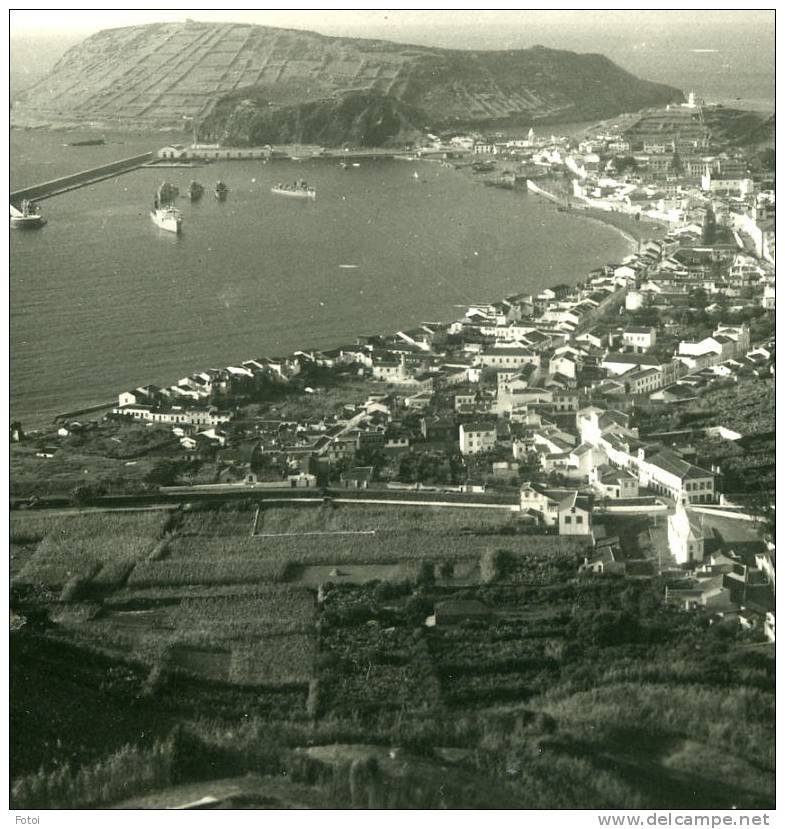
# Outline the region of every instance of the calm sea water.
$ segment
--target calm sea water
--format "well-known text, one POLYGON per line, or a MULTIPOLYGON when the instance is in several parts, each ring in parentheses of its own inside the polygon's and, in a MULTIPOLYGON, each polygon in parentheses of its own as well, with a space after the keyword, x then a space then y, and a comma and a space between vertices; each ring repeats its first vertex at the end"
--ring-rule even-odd
POLYGON ((323 161, 261 163, 248 161, 209 165, 195 169, 145 169, 44 201, 48 223, 42 230, 11 232, 11 412, 29 426, 49 420, 57 412, 112 399, 118 392, 148 382, 169 384, 198 369, 222 366, 258 356, 286 353, 301 347, 327 347, 353 341, 357 334, 393 331, 425 320, 458 318, 461 304, 497 299, 514 291, 534 291, 560 281, 576 282, 591 268, 627 254, 629 244, 611 228, 559 213, 533 196, 484 187, 464 173, 427 163, 369 162, 348 170, 323 161), (147 214, 156 186, 164 177, 184 189, 194 176, 210 187, 200 204, 181 199, 185 230, 180 238, 155 228, 147 214), (304 176, 319 189, 314 204, 270 194, 270 185, 304 176), (226 203, 217 202, 210 188, 220 176, 232 190, 226 203))

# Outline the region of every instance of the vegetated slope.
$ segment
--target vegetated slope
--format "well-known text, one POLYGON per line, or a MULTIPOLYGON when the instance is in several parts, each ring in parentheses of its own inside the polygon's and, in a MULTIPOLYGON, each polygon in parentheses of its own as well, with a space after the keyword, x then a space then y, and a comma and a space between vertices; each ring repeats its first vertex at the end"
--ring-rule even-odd
MULTIPOLYGON (((237 24, 185 23, 151 25, 101 31, 67 52, 48 76, 19 96, 14 109, 15 120, 92 121, 140 126, 182 126, 192 120, 200 125, 224 98, 247 109, 247 100, 276 109, 282 122, 275 127, 286 133, 292 130, 285 125, 299 112, 288 108, 322 100, 321 116, 342 123, 341 109, 355 104, 354 92, 381 99, 376 105, 384 111, 389 98, 423 113, 429 125, 552 122, 608 117, 620 112, 654 106, 683 98, 677 89, 635 78, 601 55, 584 55, 539 47, 516 51, 472 52, 405 45, 382 41, 328 37, 316 33, 237 24)), ((230 120, 235 107, 223 106, 219 110, 230 120)))
POLYGON ((718 106, 703 108, 703 116, 704 122, 717 142, 741 147, 750 146, 773 146, 775 138, 775 114, 768 116, 764 113, 753 111, 740 110, 718 106))
POLYGON ((221 101, 200 128, 200 138, 235 146, 300 143, 330 145, 349 143, 356 146, 383 146, 394 141, 399 142, 416 138, 428 121, 424 113, 402 103, 395 98, 364 93, 351 93, 338 100, 324 100, 283 107, 270 107, 262 98, 232 96, 221 101))

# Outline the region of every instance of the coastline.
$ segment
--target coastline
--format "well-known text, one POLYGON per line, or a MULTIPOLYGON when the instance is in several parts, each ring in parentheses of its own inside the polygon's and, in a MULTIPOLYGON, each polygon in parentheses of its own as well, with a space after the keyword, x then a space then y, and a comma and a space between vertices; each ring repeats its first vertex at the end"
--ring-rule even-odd
MULTIPOLYGON (((630 253, 636 252, 640 243, 648 239, 659 239, 667 234, 668 228, 663 224, 650 219, 637 220, 630 215, 612 211, 605 211, 595 207, 580 205, 573 206, 565 212, 573 216, 599 222, 615 229, 626 239, 633 248, 630 253)), ((534 182, 527 179, 527 191, 549 202, 560 204, 561 200, 555 195, 540 187, 534 182)))
POLYGON ((630 253, 637 252, 639 244, 646 240, 663 238, 667 233, 669 228, 654 222, 645 220, 637 221, 630 217, 623 214, 607 212, 593 208, 569 210, 572 215, 590 221, 597 222, 617 230, 619 234, 627 240, 631 247, 630 253))
MULTIPOLYGON (((575 285, 587 276, 591 268, 600 266, 611 260, 612 255, 601 251, 596 265, 586 264, 585 268, 575 276, 575 285)), ((48 415, 44 414, 32 418, 28 417, 24 419, 25 424, 35 429, 40 429, 44 431, 51 425, 51 421, 48 415)), ((71 411, 85 407, 89 407, 103 405, 106 397, 102 394, 87 398, 86 402, 76 403, 68 407, 71 411)), ((294 351, 299 349, 306 350, 328 350, 338 344, 340 340, 329 343, 324 343, 314 344, 310 347, 305 346, 301 343, 296 346, 290 353, 294 353, 294 351)), ((389 319, 379 333, 386 335, 390 335, 405 326, 401 324, 396 324, 395 320, 389 319)), ((466 175, 463 170, 453 168, 456 172, 461 173, 463 178, 475 181, 476 184, 482 186, 484 177, 466 175)), ((635 250, 631 245, 638 244, 631 240, 631 236, 627 235, 625 237, 630 244, 631 250, 635 250)), ((535 210, 538 214, 542 213, 541 206, 537 206, 535 210)), ((517 196, 519 197, 528 195, 523 191, 517 196)), ((58 408, 58 413, 62 413, 65 407, 58 408)), ((570 211, 573 215, 577 215, 577 211, 570 211)), ((155 382, 155 377, 153 379, 146 382, 155 382)), ((166 382, 164 379, 159 382, 166 382)), ((123 389, 117 389, 118 392, 123 389)), ((588 216, 585 218, 592 218, 588 216)))

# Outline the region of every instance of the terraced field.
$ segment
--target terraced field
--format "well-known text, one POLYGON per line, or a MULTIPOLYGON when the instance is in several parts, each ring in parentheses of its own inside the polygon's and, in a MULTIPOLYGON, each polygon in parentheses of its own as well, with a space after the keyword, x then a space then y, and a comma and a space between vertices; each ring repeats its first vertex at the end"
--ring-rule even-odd
POLYGON ((573 120, 588 107, 600 117, 681 98, 677 90, 637 79, 602 57, 543 49, 471 53, 366 40, 325 37, 316 33, 247 25, 187 22, 114 29, 97 33, 68 51, 46 78, 23 93, 13 109, 16 122, 27 117, 131 123, 138 127, 202 123, 221 100, 236 97, 240 103, 246 91, 274 106, 285 107, 362 92, 382 97, 388 96, 417 109, 432 123, 451 121, 477 122, 522 117, 529 120, 573 120))

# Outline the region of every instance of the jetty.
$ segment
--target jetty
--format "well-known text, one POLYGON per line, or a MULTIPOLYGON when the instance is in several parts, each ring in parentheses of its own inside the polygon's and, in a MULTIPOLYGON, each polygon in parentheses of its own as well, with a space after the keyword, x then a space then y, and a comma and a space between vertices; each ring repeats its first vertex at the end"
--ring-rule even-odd
POLYGON ((155 154, 151 151, 141 154, 61 177, 14 191, 10 193, 10 204, 17 209, 24 200, 39 201, 110 178, 130 172, 143 166, 153 158, 155 154))

